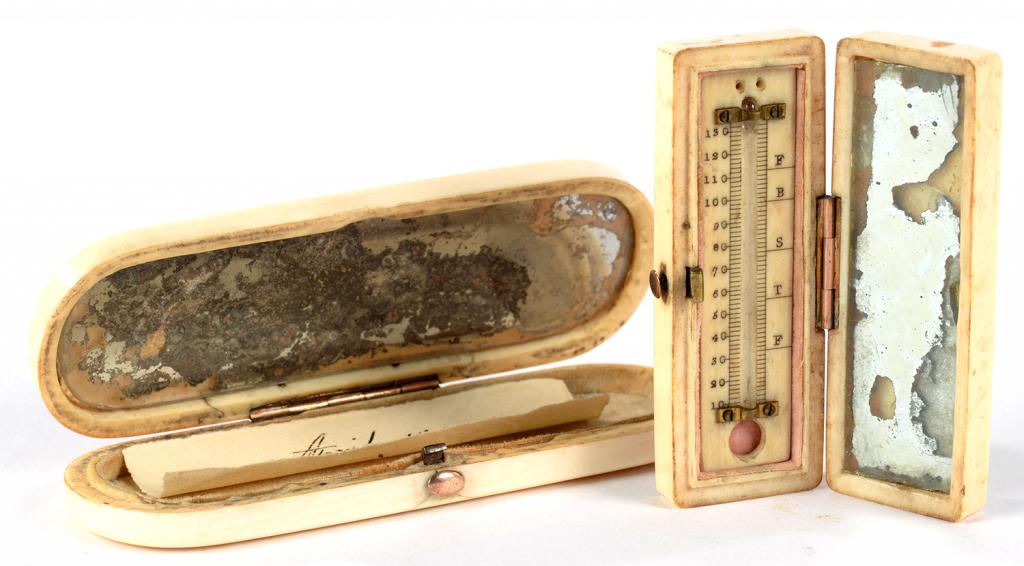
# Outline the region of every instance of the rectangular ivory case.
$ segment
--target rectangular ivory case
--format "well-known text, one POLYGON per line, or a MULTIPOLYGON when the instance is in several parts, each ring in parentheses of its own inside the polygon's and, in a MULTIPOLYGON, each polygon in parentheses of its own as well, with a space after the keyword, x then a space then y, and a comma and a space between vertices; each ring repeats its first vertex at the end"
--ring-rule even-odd
POLYGON ((815 209, 817 199, 825 194, 824 116, 824 46, 820 39, 803 32, 781 31, 666 44, 658 52, 658 127, 654 268, 666 277, 668 292, 655 305, 655 404, 657 479, 659 491, 678 506, 691 507, 809 489, 821 483, 825 336, 815 328, 815 209), (703 268, 705 287, 713 281, 699 245, 699 232, 704 222, 698 175, 703 160, 696 148, 700 139, 701 81, 709 76, 738 69, 785 68, 794 75, 796 103, 786 111, 795 115, 794 137, 798 140, 793 153, 793 213, 798 231, 790 246, 794 251, 792 276, 793 316, 791 404, 789 403, 790 454, 780 462, 719 471, 704 470, 700 440, 701 399, 700 306, 686 291, 689 268, 703 268))
MULTIPOLYGON (((45 403, 57 420, 72 430, 95 437, 122 437, 167 432, 186 437, 201 427, 252 427, 251 416, 284 414, 259 426, 324 414, 328 409, 289 412, 288 406, 313 407, 325 395, 362 391, 366 400, 344 405, 350 409, 385 406, 481 386, 465 380, 575 357, 605 340, 624 323, 642 299, 651 247, 652 211, 645 197, 606 166, 571 160, 474 173, 316 199, 148 229, 102 241, 76 256, 46 290, 34 328, 39 384, 45 403)), ((175 496, 150 497, 133 484, 121 453, 132 441, 84 454, 68 466, 64 477, 73 514, 92 531, 111 539, 144 546, 191 547, 234 542, 425 508, 652 463, 653 425, 650 367, 587 364, 485 379, 484 385, 542 376, 563 380, 573 395, 608 394, 608 402, 598 419, 450 446, 440 454, 430 450, 175 496), (459 493, 437 496, 426 484, 440 472, 458 472, 465 480, 459 493)))
POLYGON ((821 40, 806 33, 786 31, 665 45, 659 54, 658 156, 653 287, 657 286, 655 380, 656 460, 659 491, 679 506, 688 507, 809 489, 819 484, 823 458, 829 487, 839 492, 952 522, 981 510, 986 496, 994 316, 1002 65, 997 54, 968 46, 874 32, 841 41, 837 54, 832 195, 824 195, 824 66, 821 40), (698 195, 697 113, 701 78, 711 73, 793 66, 804 71, 797 83, 797 156, 804 153, 795 188, 793 319, 793 440, 789 463, 739 466, 724 471, 705 471, 700 454, 701 342, 697 303, 704 301, 704 282, 689 275, 704 271, 696 234, 704 213, 698 195), (824 447, 822 441, 822 413, 827 415, 824 447))

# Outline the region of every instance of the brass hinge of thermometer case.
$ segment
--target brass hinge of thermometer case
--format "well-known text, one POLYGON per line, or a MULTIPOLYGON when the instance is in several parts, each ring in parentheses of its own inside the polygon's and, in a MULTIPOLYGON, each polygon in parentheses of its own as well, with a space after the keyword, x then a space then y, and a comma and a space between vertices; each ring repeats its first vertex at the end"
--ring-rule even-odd
POLYGON ((840 198, 831 196, 822 196, 817 199, 816 293, 816 327, 827 332, 836 328, 836 314, 838 310, 838 267, 840 198))

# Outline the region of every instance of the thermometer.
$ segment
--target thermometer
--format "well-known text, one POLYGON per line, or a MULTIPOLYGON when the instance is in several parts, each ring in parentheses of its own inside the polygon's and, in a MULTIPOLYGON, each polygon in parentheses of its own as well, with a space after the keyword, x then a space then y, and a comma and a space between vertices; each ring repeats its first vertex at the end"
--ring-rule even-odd
POLYGON ((661 263, 652 275, 652 288, 662 301, 656 313, 657 337, 656 381, 659 489, 679 505, 691 506, 814 487, 821 479, 823 368, 804 363, 810 355, 822 356, 824 335, 817 326, 817 201, 824 193, 824 53, 819 38, 789 32, 666 46, 662 51, 659 80, 659 164, 656 229, 656 255, 661 263))

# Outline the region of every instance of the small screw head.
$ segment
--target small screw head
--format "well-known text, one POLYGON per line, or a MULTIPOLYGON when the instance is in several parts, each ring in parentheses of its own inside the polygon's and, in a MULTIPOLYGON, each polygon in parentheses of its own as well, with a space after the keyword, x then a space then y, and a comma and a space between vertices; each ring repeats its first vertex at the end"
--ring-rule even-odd
POLYGON ((744 111, 752 112, 757 109, 757 102, 753 97, 747 96, 742 100, 741 107, 744 111))

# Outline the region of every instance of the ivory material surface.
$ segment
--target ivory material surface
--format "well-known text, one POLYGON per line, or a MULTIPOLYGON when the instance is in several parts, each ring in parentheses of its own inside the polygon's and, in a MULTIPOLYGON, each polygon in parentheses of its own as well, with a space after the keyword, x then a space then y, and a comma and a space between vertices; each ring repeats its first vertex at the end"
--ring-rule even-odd
MULTIPOLYGON (((501 383, 524 379, 549 378, 563 380, 574 395, 608 394, 609 401, 599 417, 585 422, 449 447, 444 464, 423 466, 418 454, 383 459, 173 497, 155 498, 142 493, 126 473, 121 451, 135 443, 118 444, 83 455, 69 466, 64 476, 72 512, 87 528, 104 537, 136 545, 163 547, 192 547, 229 543, 448 504, 647 464, 653 461, 653 430, 650 368, 637 366, 583 365, 492 378, 484 382, 501 383), (426 488, 427 480, 438 470, 454 470, 464 474, 466 485, 457 495, 446 497, 432 495, 426 488)), ((481 387, 480 381, 452 386, 459 389, 481 387)), ((392 397, 364 403, 397 403, 392 397)))
POLYGON ((607 402, 607 395, 592 395, 574 398, 563 381, 552 379, 534 379, 486 385, 448 394, 441 390, 426 398, 370 409, 343 411, 291 420, 200 431, 195 434, 171 439, 157 439, 130 446, 123 451, 126 467, 134 483, 149 496, 162 497, 294 474, 367 460, 415 453, 424 446, 445 442, 453 445, 590 419, 599 416, 607 402))
POLYGON ((654 268, 666 274, 669 284, 666 300, 655 302, 655 398, 657 489, 677 505, 687 507, 810 489, 821 480, 824 363, 824 335, 814 327, 815 243, 815 199, 824 193, 824 54, 822 40, 800 31, 784 31, 664 45, 658 54, 655 245, 654 268), (701 468, 700 330, 698 305, 685 296, 686 267, 702 266, 707 294, 709 266, 703 266, 698 231, 703 219, 703 203, 699 201, 700 156, 698 152, 700 97, 700 80, 704 73, 789 66, 798 69, 797 110, 802 117, 796 128, 800 156, 794 173, 796 234, 793 240, 793 336, 792 429, 790 458, 783 462, 711 473, 701 468))
MULTIPOLYGON (((218 427, 251 427, 245 420, 252 408, 313 395, 435 376, 449 393, 536 377, 563 380, 575 400, 608 402, 597 418, 463 443, 454 438, 443 464, 426 466, 417 450, 392 457, 374 457, 345 465, 166 497, 153 497, 140 490, 127 472, 122 450, 142 440, 101 449, 78 458, 64 472, 73 511, 88 528, 108 538, 139 545, 171 547, 203 546, 250 539, 433 506, 642 465, 653 461, 651 368, 629 366, 578 366, 494 378, 492 374, 572 357, 593 348, 619 328, 637 306, 644 293, 652 223, 650 205, 641 193, 603 166, 585 161, 547 163, 464 175, 318 199, 146 230, 101 242, 77 256, 45 293, 34 330, 40 389, 50 411, 68 428, 95 436, 121 436, 184 429, 163 438, 185 438, 198 433, 196 426, 219 423, 218 427), (599 241, 598 251, 616 252, 616 267, 626 273, 609 297, 598 302, 600 309, 557 333, 530 340, 484 340, 473 350, 411 356, 361 368, 160 403, 109 407, 80 403, 62 381, 57 353, 64 323, 79 300, 102 279, 123 269, 185 255, 324 233, 367 219, 413 219, 509 203, 565 201, 567 208, 549 210, 550 215, 607 215, 608 210, 576 207, 578 194, 602 197, 628 213, 632 233, 617 241, 630 243, 629 253, 599 241), (458 494, 444 497, 431 494, 425 483, 435 472, 447 469, 462 472, 467 483, 458 494)), ((344 407, 353 411, 396 405, 435 394, 431 390, 364 400, 344 407)), ((576 263, 584 280, 593 276, 586 262, 576 263)), ((316 416, 309 414, 283 417, 281 423, 316 416)), ((543 233, 545 224, 530 227, 543 233)))
POLYGON ((855 133, 853 126, 855 79, 853 68, 855 60, 873 60, 962 76, 962 174, 959 247, 960 286, 956 346, 956 373, 953 418, 952 462, 948 493, 915 488, 905 484, 866 477, 850 471, 845 443, 852 423, 849 392, 852 320, 850 291, 852 230, 850 214, 843 214, 839 230, 840 241, 837 326, 829 340, 827 479, 834 491, 951 521, 959 520, 981 509, 984 504, 987 482, 996 260, 995 254, 999 165, 999 144, 1001 109, 1001 62, 996 54, 976 48, 885 33, 870 33, 841 41, 838 48, 836 74, 836 100, 833 169, 833 194, 848 202, 859 196, 853 194, 855 170, 851 159, 855 133))
POLYGON ((698 206, 701 210, 698 228, 699 264, 707 269, 704 280, 707 290, 698 309, 700 336, 700 466, 705 473, 790 461, 792 446, 793 393, 792 378, 794 298, 802 297, 802 289, 794 293, 795 223, 795 191, 799 188, 793 171, 800 147, 793 131, 802 119, 801 106, 796 103, 800 69, 794 66, 775 66, 703 74, 700 105, 697 155, 700 161, 698 206), (776 402, 777 414, 753 421, 760 430, 761 442, 751 453, 738 455, 727 449, 735 423, 718 423, 716 417, 719 406, 755 407, 759 402, 776 402), (714 110, 738 106, 746 99, 754 99, 759 106, 783 103, 788 110, 782 119, 755 119, 732 124, 716 124, 714 110))
POLYGON ((138 435, 244 419, 252 408, 293 398, 432 375, 446 381, 492 374, 568 358, 594 347, 616 331, 637 306, 645 289, 647 260, 651 247, 651 211, 646 197, 608 168, 591 162, 566 160, 455 176, 266 207, 250 211, 148 229, 102 241, 81 253, 52 282, 42 300, 32 333, 40 388, 48 409, 64 425, 83 434, 105 437, 138 435), (623 282, 594 315, 555 334, 531 340, 481 342, 472 350, 433 355, 428 353, 351 370, 341 370, 291 381, 261 383, 248 388, 173 400, 163 403, 112 408, 81 403, 63 381, 58 364, 58 352, 64 323, 79 300, 101 280, 122 269, 179 256, 329 232, 366 219, 410 219, 501 204, 584 194, 614 198, 630 216, 633 233, 629 264, 623 282))

